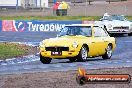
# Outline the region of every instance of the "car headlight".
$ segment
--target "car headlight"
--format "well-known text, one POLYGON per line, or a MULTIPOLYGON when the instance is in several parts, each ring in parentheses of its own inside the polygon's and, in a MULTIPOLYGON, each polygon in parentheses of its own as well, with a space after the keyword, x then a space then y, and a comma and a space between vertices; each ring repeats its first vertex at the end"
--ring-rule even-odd
POLYGON ((108 28, 112 28, 112 25, 110 24, 109 23, 108 28))
POLYGON ((72 47, 77 48, 78 47, 78 43, 77 42, 73 42, 72 47))

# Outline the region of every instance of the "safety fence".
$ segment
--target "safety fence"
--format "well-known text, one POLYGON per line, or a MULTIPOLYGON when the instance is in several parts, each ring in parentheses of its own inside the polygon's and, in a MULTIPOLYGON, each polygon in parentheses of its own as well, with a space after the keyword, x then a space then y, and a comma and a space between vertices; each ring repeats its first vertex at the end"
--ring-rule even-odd
MULTIPOLYGON (((132 6, 132 2, 131 0, 127 1, 122 1, 122 2, 119 0, 112 0, 115 1, 120 1, 118 2, 110 2, 112 3, 106 2, 106 0, 96 0, 90 3, 92 4, 90 6, 88 0, 64 0, 65 1, 68 3, 70 8, 67 11, 67 15, 70 16, 102 16, 104 13, 117 14, 131 16, 132 14, 132 9, 131 11, 132 6), (75 1, 75 3, 73 2, 75 1), (96 2, 97 1, 99 2, 96 2)), ((53 4, 52 2, 51 4, 49 0, 48 4, 46 8, 45 5, 39 2, 33 2, 33 4, 28 4, 30 2, 26 2, 29 0, 24 0, 26 1, 21 4, 22 6, 15 9, 5 9, 5 6, 2 10, 0 7, 0 14, 1 12, 0 16, 52 16, 54 15, 53 4), (23 4, 24 3, 25 3, 27 4, 23 4)), ((63 0, 58 0, 58 1, 62 1, 63 0)), ((50 0, 52 1, 54 0, 50 0)), ((107 0, 108 1, 110 0, 107 0)))

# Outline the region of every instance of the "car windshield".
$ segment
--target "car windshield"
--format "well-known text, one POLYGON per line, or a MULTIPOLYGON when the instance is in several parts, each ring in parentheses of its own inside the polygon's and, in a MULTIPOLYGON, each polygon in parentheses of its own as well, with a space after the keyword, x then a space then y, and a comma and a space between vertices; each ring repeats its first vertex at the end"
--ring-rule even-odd
POLYGON ((123 16, 122 16, 115 15, 111 16, 112 20, 119 20, 124 21, 125 19, 125 17, 123 16))
POLYGON ((92 31, 91 26, 68 26, 64 27, 62 30, 61 28, 61 33, 60 31, 59 36, 66 36, 64 35, 75 36, 79 35, 86 36, 90 36, 88 37, 92 36, 92 31))
POLYGON ((103 20, 111 20, 111 17, 109 16, 103 16, 103 20))

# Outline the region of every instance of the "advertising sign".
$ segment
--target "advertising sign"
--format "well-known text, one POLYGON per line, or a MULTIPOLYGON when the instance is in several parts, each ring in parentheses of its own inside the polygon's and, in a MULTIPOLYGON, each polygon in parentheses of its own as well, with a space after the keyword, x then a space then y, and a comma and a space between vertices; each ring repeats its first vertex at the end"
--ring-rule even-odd
POLYGON ((72 24, 80 24, 83 22, 81 21, 36 21, 28 20, 30 21, 18 20, 2 20, 2 31, 6 31, 19 32, 29 31, 30 32, 38 32, 42 31, 40 32, 52 31, 50 32, 54 31, 53 32, 57 31, 61 31, 59 30, 65 26, 65 25, 72 24))
POLYGON ((8 8, 16 8, 16 4, 17 6, 21 6, 21 0, 0 0, 0 7, 1 7, 5 8, 3 7, 8 8))

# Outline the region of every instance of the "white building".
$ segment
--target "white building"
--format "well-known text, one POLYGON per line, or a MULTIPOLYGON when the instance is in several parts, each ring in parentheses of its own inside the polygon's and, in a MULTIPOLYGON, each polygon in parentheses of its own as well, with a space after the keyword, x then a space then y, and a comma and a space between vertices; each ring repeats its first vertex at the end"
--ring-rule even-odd
POLYGON ((4 7, 7 8, 5 7, 10 8, 16 8, 16 6, 20 6, 19 7, 21 6, 25 8, 28 7, 38 8, 41 7, 48 7, 48 0, 0 0, 0 7, 4 7))

